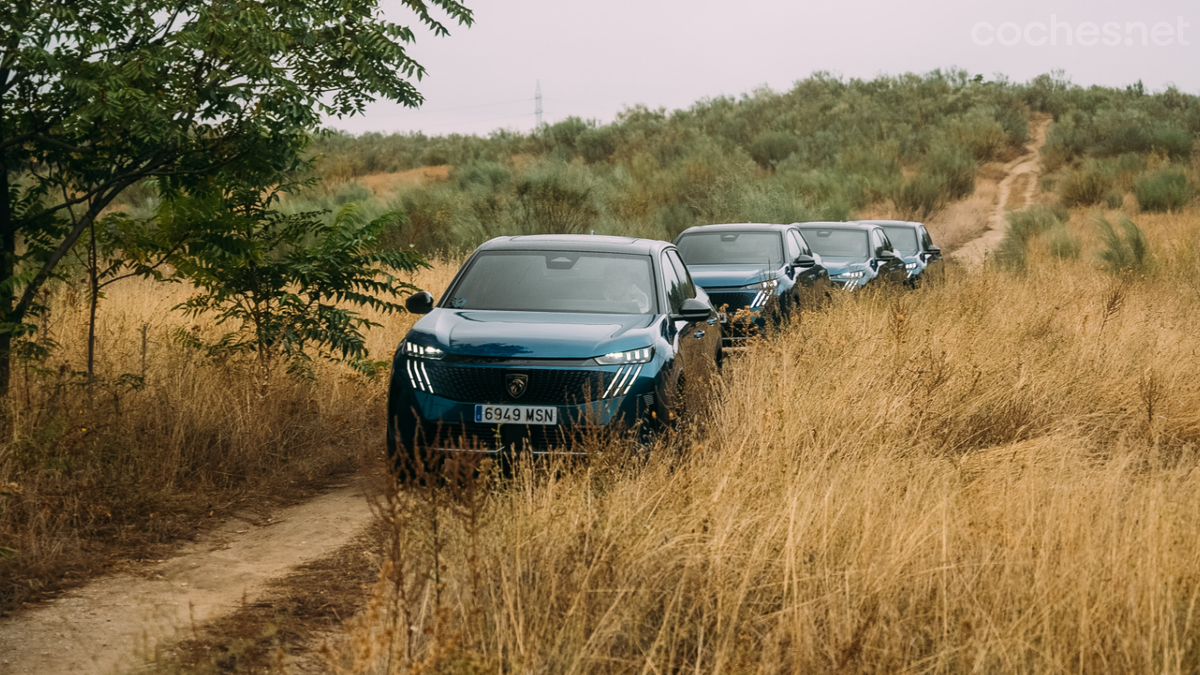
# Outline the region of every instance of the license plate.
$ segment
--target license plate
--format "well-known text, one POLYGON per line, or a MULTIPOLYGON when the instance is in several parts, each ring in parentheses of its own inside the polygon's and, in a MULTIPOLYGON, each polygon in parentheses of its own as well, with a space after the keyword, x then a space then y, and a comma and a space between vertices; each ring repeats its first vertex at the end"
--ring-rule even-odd
POLYGON ((718 312, 718 315, 720 323, 724 324, 728 323, 728 320, 726 312, 718 312))
POLYGON ((475 407, 475 422, 489 424, 501 424, 505 423, 535 425, 557 425, 557 407, 551 406, 490 405, 478 404, 475 407))

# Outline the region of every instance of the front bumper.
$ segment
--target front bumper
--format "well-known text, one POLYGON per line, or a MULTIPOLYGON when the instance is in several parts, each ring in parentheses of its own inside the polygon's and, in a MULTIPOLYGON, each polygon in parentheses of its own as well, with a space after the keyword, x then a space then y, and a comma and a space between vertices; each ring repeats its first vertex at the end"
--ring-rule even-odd
POLYGON ((511 368, 438 363, 400 356, 394 363, 389 401, 389 446, 394 451, 402 447, 411 450, 494 453, 518 451, 537 453, 572 453, 581 437, 602 430, 618 431, 634 428, 660 410, 660 395, 656 385, 657 363, 568 369, 534 367, 511 368), (498 424, 475 422, 475 406, 483 404, 552 407, 557 410, 557 425, 543 425, 512 423, 498 424), (515 400, 497 386, 506 374, 518 372, 528 375, 529 389, 515 400), (577 396, 567 394, 582 382, 577 396))

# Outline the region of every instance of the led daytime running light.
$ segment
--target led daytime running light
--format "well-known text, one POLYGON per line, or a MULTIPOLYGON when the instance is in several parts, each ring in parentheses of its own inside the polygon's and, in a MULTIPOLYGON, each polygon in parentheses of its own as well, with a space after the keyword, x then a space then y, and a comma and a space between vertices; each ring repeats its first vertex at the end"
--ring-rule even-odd
POLYGON ((444 359, 445 351, 435 347, 414 344, 406 340, 401 343, 401 349, 402 353, 409 357, 436 360, 444 359))
POLYGON ((653 357, 653 346, 644 348, 620 352, 615 352, 596 357, 596 361, 601 365, 619 365, 643 363, 649 362, 653 357))

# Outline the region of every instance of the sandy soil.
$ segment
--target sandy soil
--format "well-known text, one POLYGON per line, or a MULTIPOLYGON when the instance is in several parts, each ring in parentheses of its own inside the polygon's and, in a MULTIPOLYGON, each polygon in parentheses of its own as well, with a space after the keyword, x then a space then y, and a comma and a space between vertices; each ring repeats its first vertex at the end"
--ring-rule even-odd
MULTIPOLYGON (((1049 115, 1035 116, 1030 142, 1026 145, 1026 153, 1003 166, 1005 175, 996 186, 991 208, 986 218, 986 228, 976 237, 960 245, 956 242, 947 241, 944 245, 954 260, 969 266, 981 265, 987 255, 997 247, 1005 236, 1005 215, 1007 211, 1025 207, 1032 202, 1039 185, 1039 151, 1045 140, 1050 121, 1049 115)), ((938 216, 949 216, 953 206, 938 216)), ((938 229, 931 227, 932 232, 936 235, 938 229)), ((979 222, 977 215, 973 222, 979 222)), ((965 200, 962 204, 974 200, 965 200)))
POLYGON ((279 511, 266 520, 232 520, 182 549, 172 558, 129 573, 99 579, 38 607, 0 621, 0 675, 86 673, 106 674, 124 672, 143 666, 159 645, 190 635, 195 626, 253 601, 267 589, 267 582, 304 563, 322 557, 350 542, 370 522, 371 512, 365 492, 366 479, 357 479, 303 504, 279 511))

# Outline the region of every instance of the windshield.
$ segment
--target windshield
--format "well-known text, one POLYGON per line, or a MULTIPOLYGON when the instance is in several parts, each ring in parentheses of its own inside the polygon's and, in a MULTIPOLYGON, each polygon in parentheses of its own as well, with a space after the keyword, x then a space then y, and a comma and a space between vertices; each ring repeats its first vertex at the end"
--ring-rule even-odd
POLYGON ((864 259, 870 257, 867 231, 844 229, 815 229, 802 229, 805 238, 811 248, 820 255, 837 258, 855 258, 864 259))
POLYGON ((570 251, 498 251, 479 254, 448 295, 444 306, 457 309, 635 314, 649 314, 658 311, 650 257, 570 251))
POLYGON ((919 247, 916 230, 910 227, 896 226, 884 226, 883 228, 892 244, 894 249, 902 253, 915 253, 919 251, 919 247))
POLYGON ((691 265, 722 264, 743 264, 766 265, 773 268, 783 265, 783 253, 781 236, 776 232, 712 232, 683 235, 677 242, 677 246, 686 264, 691 265))

